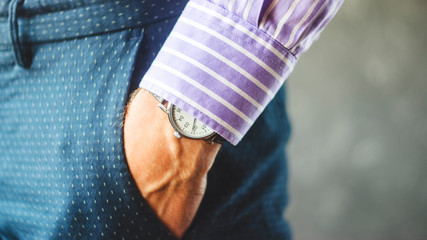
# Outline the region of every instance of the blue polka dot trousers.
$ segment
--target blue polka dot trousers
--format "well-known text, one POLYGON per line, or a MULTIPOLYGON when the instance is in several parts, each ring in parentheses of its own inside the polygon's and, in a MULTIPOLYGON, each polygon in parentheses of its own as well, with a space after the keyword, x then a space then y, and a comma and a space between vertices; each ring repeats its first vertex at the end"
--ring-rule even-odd
MULTIPOLYGON (((171 30, 187 0, 63 0, 0 0, 0 239, 175 239, 165 226, 160 222, 140 194, 129 171, 124 154, 122 132, 123 111, 130 93, 135 89, 171 30)), ((283 88, 256 122, 243 141, 236 148, 226 143, 222 148, 208 177, 208 187, 198 213, 183 239, 289 239, 289 228, 282 217, 287 200, 286 188, 287 172, 285 157, 285 146, 290 130, 285 110, 285 92, 283 88)))

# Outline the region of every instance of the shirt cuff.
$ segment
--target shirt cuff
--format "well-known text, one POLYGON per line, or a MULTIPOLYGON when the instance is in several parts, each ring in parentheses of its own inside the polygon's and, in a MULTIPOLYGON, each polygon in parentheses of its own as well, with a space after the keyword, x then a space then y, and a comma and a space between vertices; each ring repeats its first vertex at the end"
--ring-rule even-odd
POLYGON ((148 71, 141 81, 140 86, 164 98, 173 104, 181 108, 201 121, 214 130, 232 144, 236 145, 243 137, 279 89, 292 70, 296 59, 291 53, 269 35, 242 19, 222 8, 210 2, 202 0, 195 0, 189 2, 170 35, 148 71))

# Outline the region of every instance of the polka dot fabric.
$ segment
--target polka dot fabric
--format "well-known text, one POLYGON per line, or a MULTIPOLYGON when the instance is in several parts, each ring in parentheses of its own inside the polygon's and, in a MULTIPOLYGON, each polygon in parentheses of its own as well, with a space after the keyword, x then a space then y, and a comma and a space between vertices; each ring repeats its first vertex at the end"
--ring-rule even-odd
MULTIPOLYGON (((136 12, 144 16, 151 9, 143 9, 147 4, 140 3, 139 10, 121 5, 116 9, 105 6, 118 3, 104 3, 105 12, 98 4, 98 17, 88 18, 90 11, 85 7, 36 16, 25 21, 34 25, 21 27, 21 38, 29 37, 27 44, 31 49, 31 67, 27 69, 20 67, 14 62, 7 28, 1 26, 0 50, 0 239, 175 239, 159 221, 141 196, 127 168, 122 139, 121 118, 132 80, 137 53, 143 48, 145 26, 151 29, 148 22, 137 22, 114 24, 102 24, 98 27, 96 22, 103 21, 103 16, 111 16, 109 21, 118 20, 113 15, 124 15, 123 9, 129 9, 126 20, 136 12), (50 28, 51 15, 58 15, 70 22, 58 20, 57 25, 64 28, 50 28), (67 31, 70 26, 78 26, 83 31, 67 31), (40 26, 38 31, 30 26, 40 26), (94 24, 88 26, 81 21, 94 24), (77 19, 77 24, 71 19, 77 19)), ((174 17, 171 9, 158 24, 157 28, 171 28, 174 22, 166 19, 174 17)), ((151 58, 154 52, 144 54, 151 58)), ((167 33, 158 34, 163 39, 167 33)))
POLYGON ((3 57, 1 66, 8 66, 11 75, 7 82, 3 82, 1 93, 2 106, 0 111, 1 127, 0 153, 2 157, 0 178, 2 183, 0 189, 1 232, 7 237, 22 239, 46 239, 54 237, 102 239, 122 238, 124 234, 136 239, 161 234, 153 224, 157 222, 150 217, 149 210, 136 191, 127 169, 121 146, 120 118, 126 96, 126 91, 135 54, 142 31, 139 29, 111 34, 101 38, 96 36, 59 43, 34 46, 35 55, 31 69, 27 70, 20 69, 12 62, 3 57))
MULTIPOLYGON (((123 110, 130 92, 135 89, 167 37, 187 0, 145 0, 135 1, 75 0, 60 1, 54 0, 25 0, 18 10, 18 31, 23 47, 29 50, 26 56, 31 62, 31 67, 23 68, 14 61, 8 17, 9 0, 0 0, 0 239, 129 239, 162 240, 175 239, 154 214, 140 194, 129 172, 124 154, 121 123, 123 110)), ((283 88, 255 123, 242 142, 236 148, 226 143, 222 148, 209 175, 207 190, 196 217, 184 238, 197 240, 272 239, 289 239, 289 230, 282 216, 287 199, 286 190, 286 167, 284 147, 290 131, 284 105, 285 93, 283 88)))

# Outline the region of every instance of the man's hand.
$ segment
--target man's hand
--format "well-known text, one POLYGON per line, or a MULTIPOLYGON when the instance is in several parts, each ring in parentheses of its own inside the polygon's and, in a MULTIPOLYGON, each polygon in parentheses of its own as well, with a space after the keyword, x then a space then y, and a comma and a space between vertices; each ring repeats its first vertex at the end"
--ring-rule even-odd
POLYGON ((204 141, 185 138, 178 139, 173 134, 173 130, 167 116, 158 106, 157 100, 147 91, 141 89, 134 97, 129 104, 125 115, 124 128, 124 144, 126 156, 131 173, 141 193, 161 220, 179 239, 190 225, 196 213, 205 192, 207 178, 207 174, 213 163, 220 146, 219 144, 210 145, 204 141))

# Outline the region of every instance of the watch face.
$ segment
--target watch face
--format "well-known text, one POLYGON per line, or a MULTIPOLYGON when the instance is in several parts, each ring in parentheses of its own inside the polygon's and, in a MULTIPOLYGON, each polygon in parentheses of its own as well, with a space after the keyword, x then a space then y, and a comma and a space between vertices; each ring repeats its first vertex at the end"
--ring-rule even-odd
POLYGON ((171 119, 171 121, 177 131, 183 135, 190 138, 204 138, 211 135, 215 132, 203 123, 199 121, 183 110, 173 105, 169 108, 169 112, 171 119))

